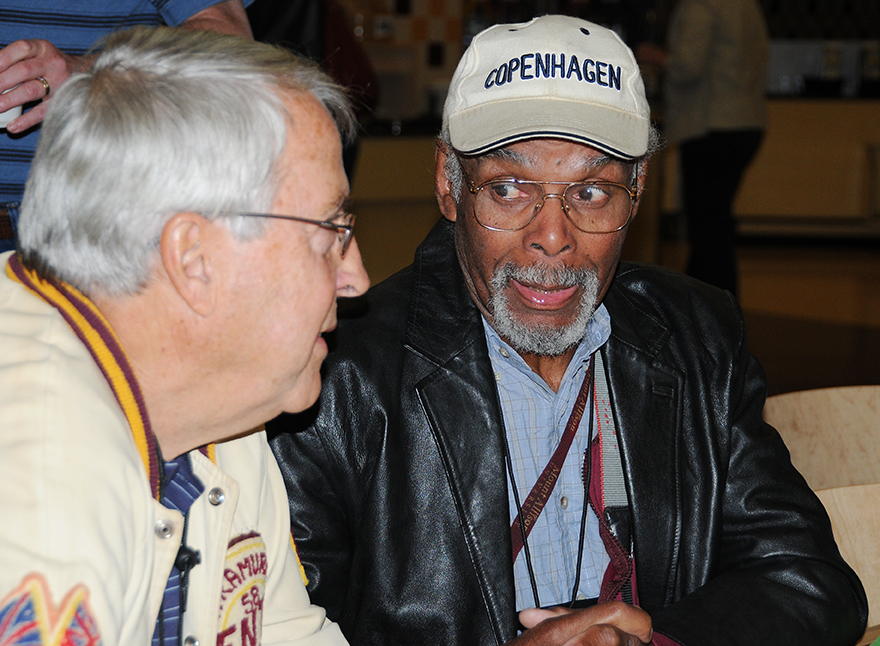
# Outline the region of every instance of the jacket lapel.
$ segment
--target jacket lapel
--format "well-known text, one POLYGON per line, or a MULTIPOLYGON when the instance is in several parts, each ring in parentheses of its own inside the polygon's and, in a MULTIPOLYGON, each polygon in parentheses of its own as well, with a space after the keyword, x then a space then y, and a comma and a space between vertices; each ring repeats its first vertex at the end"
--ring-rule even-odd
POLYGON ((680 510, 680 474, 681 408, 683 375, 671 365, 663 365, 664 350, 672 332, 668 327, 639 307, 632 293, 612 286, 604 301, 611 314, 612 334, 605 350, 613 408, 616 416, 622 458, 633 517, 640 519, 633 529, 637 584, 640 605, 649 611, 662 608, 672 600, 676 567, 679 557, 681 525, 680 510), (667 574, 653 577, 638 578, 639 571, 667 574), (659 510, 674 510, 675 514, 655 513, 659 510))
POLYGON ((503 430, 494 379, 480 316, 466 288, 455 256, 452 224, 442 219, 419 251, 415 260, 412 304, 406 338, 407 349, 416 355, 413 360, 428 362, 424 375, 415 386, 439 451, 463 534, 496 639, 500 644, 516 636, 515 600, 509 534, 507 490, 503 446, 503 430))

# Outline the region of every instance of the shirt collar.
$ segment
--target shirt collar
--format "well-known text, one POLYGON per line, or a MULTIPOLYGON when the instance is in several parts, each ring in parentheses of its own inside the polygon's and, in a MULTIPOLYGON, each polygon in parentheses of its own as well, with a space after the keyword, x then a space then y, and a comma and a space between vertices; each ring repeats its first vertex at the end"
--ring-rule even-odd
MULTIPOLYGON (((600 303, 589 322, 584 336, 578 345, 563 377, 563 382, 575 374, 584 366, 594 352, 608 341, 611 331, 611 317, 604 304, 600 303)), ((490 358, 492 362, 503 362, 532 378, 534 372, 525 361, 495 330, 483 315, 482 320, 489 349, 490 358)))

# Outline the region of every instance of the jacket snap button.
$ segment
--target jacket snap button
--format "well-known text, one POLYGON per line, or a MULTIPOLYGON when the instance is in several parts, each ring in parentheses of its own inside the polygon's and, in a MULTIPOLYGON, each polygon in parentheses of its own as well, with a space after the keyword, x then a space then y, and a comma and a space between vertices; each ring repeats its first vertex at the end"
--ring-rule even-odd
POLYGON ((187 636, 184 641, 184 645, 187 646, 200 646, 200 644, 199 640, 192 636, 187 636))
POLYGON ((171 538, 174 532, 174 529, 172 524, 164 520, 159 520, 155 526, 155 531, 156 535, 160 538, 165 539, 171 538))
POLYGON ((208 495, 208 499, 211 504, 215 506, 222 504, 225 500, 225 494, 221 488, 215 488, 210 491, 208 495))

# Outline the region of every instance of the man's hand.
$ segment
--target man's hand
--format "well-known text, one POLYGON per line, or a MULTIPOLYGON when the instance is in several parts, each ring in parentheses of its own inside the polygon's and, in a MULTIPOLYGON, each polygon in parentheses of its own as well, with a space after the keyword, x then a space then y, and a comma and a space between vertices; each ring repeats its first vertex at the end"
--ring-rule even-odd
POLYGON ((251 38, 253 38, 251 27, 242 0, 223 0, 198 12, 182 23, 181 27, 194 30, 205 30, 251 38))
POLYGON ((7 124, 7 130, 12 133, 19 133, 41 122, 52 94, 77 68, 82 59, 62 53, 51 42, 41 39, 16 40, 0 51, 0 93, 12 88, 8 93, 0 95, 0 112, 31 102, 40 101, 35 107, 7 124), (48 84, 48 92, 43 82, 41 78, 48 84))
POLYGON ((581 610, 572 610, 556 608, 550 610, 530 609, 520 612, 520 622, 528 629, 515 640, 508 642, 507 646, 640 646, 652 643, 653 634, 651 620, 647 613, 636 607, 619 602, 609 602, 581 610))

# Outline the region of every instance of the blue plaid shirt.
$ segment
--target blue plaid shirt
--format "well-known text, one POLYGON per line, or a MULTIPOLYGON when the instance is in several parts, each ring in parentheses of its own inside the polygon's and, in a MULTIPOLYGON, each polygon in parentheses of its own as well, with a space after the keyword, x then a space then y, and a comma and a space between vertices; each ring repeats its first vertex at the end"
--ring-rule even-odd
MULTIPOLYGON (((558 393, 554 392, 494 330, 487 322, 483 321, 509 444, 520 504, 525 500, 559 443, 589 365, 590 355, 608 341, 611 332, 610 316, 604 306, 600 304, 562 379, 558 393)), ((572 597, 582 516, 585 502, 582 475, 583 456, 590 440, 587 436, 592 407, 589 402, 552 494, 528 537, 528 542, 541 606, 568 603, 572 597)), ((577 599, 598 598, 602 579, 609 560, 598 531, 598 520, 593 510, 589 508, 583 557, 577 599)), ((535 605, 523 548, 514 564, 517 608, 521 610, 535 605)), ((509 482, 509 516, 512 522, 518 512, 509 482)))

